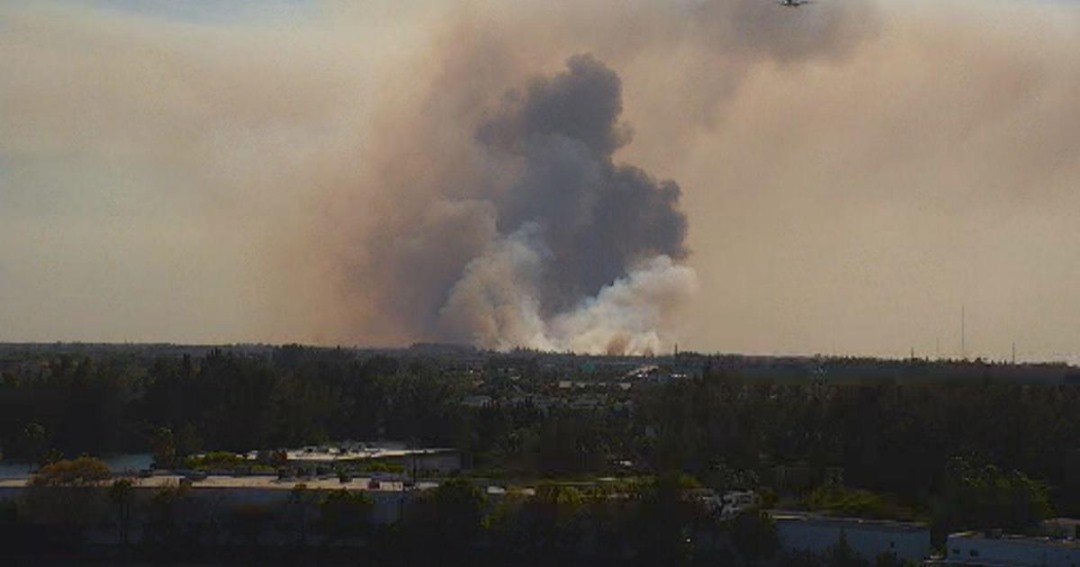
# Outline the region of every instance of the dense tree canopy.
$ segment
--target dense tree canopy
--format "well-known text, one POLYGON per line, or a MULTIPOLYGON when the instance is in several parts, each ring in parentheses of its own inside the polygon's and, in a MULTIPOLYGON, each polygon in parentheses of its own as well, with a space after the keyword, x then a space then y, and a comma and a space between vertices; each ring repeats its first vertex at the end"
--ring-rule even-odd
POLYGON ((397 439, 424 446, 449 446, 461 449, 480 474, 525 478, 685 472, 718 489, 755 489, 807 503, 816 489, 821 508, 914 511, 954 524, 984 513, 997 518, 1001 507, 983 510, 966 503, 1016 497, 1028 503, 1009 512, 1021 525, 1049 512, 1080 515, 1080 386, 1060 384, 1034 384, 977 378, 978 366, 963 366, 963 379, 948 380, 949 368, 915 364, 905 368, 909 381, 880 380, 838 385, 814 380, 781 380, 717 370, 703 357, 699 375, 660 384, 643 383, 602 403, 582 406, 543 402, 556 395, 572 401, 578 393, 557 394, 555 383, 564 376, 532 352, 491 355, 478 371, 439 357, 401 356, 287 346, 259 355, 214 349, 203 355, 170 356, 121 351, 95 355, 35 353, 7 365, 0 383, 0 441, 5 457, 47 462, 64 455, 153 452, 162 466, 171 466, 195 451, 270 449, 336 440, 397 439), (462 404, 479 385, 493 398, 493 403, 462 404), (827 493, 819 490, 835 484, 868 492, 827 493), (975 472, 958 475, 955 458, 963 456, 975 472), (1003 494, 977 487, 1000 484, 994 474, 1006 480, 1003 494), (924 372, 934 380, 917 380, 924 372))

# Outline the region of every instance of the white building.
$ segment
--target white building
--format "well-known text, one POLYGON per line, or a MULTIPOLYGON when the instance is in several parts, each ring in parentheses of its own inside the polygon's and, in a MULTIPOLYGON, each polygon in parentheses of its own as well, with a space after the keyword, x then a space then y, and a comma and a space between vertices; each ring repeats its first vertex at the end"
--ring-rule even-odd
POLYGON ((893 554, 901 561, 923 562, 931 555, 930 529, 924 524, 849 518, 831 518, 802 513, 773 512, 782 551, 787 552, 807 552, 817 554, 825 553, 838 544, 843 536, 853 553, 861 558, 872 562, 884 554, 893 554))
POLYGON ((460 405, 471 408, 486 408, 490 407, 494 404, 494 400, 491 396, 483 395, 471 395, 463 398, 460 405))
POLYGON ((720 516, 722 520, 732 519, 747 510, 756 507, 760 505, 760 497, 753 491, 728 491, 720 499, 721 504, 720 509, 720 516))
POLYGON ((946 564, 963 565, 1025 567, 1080 567, 1080 542, 1073 538, 1061 539, 989 534, 978 532, 963 532, 950 535, 947 540, 947 549, 946 564))

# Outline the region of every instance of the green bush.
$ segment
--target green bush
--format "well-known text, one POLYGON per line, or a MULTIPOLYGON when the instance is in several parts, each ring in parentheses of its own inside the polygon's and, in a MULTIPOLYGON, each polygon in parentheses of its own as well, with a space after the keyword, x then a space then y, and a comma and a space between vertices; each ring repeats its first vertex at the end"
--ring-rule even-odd
POLYGON ((805 498, 801 504, 803 508, 833 516, 854 517, 873 519, 910 520, 914 518, 914 512, 898 503, 891 497, 866 490, 837 487, 826 488, 822 487, 815 490, 805 498))

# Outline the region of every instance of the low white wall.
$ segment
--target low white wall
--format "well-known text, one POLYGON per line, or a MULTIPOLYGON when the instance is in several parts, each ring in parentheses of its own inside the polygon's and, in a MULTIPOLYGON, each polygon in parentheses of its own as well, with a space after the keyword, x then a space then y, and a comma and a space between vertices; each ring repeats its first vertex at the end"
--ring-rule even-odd
POLYGON ((854 554, 871 561, 886 553, 893 553, 902 561, 922 561, 929 557, 931 546, 929 529, 925 527, 916 527, 906 524, 895 524, 854 520, 807 517, 780 517, 775 518, 782 551, 788 552, 802 551, 821 554, 838 544, 842 533, 854 554))
POLYGON ((1015 567, 1080 567, 1080 544, 1030 538, 996 538, 967 534, 953 534, 947 539, 947 562, 952 563, 995 565, 1007 565, 1015 567))

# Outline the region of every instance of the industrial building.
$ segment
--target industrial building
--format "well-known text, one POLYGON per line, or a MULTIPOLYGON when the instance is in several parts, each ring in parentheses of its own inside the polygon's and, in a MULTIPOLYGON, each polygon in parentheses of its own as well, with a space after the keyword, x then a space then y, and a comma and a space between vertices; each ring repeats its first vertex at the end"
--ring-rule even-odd
POLYGON ((910 561, 920 563, 926 560, 931 555, 931 539, 929 527, 924 524, 851 518, 835 518, 797 512, 777 512, 773 512, 782 552, 822 554, 837 546, 843 540, 856 556, 872 562, 882 555, 892 554, 902 562, 910 561))

